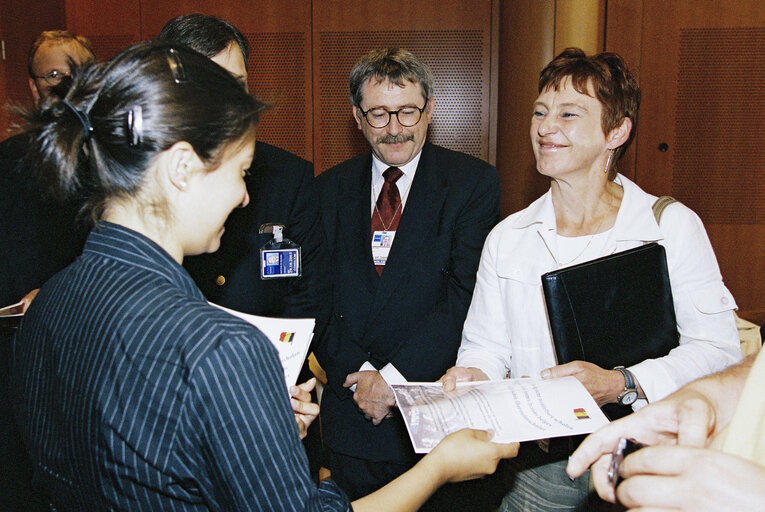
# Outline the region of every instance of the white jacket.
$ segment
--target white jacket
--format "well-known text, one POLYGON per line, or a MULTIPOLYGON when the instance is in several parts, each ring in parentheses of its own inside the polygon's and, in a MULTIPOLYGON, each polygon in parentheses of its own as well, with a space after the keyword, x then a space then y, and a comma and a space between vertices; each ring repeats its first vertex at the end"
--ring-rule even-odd
MULTIPOLYGON (((650 401, 659 400, 692 380, 723 369, 741 359, 740 344, 733 313, 736 305, 733 297, 724 285, 713 250, 701 221, 693 211, 679 203, 673 203, 664 211, 659 228, 651 208, 657 197, 646 193, 624 176, 619 175, 616 182, 623 186, 624 194, 618 214, 601 256, 629 249, 650 241, 656 241, 665 246, 680 340, 680 344, 665 357, 644 361, 630 368, 650 401)), ((473 298, 464 326, 457 366, 480 368, 492 379, 528 376, 538 378, 541 370, 556 365, 541 283, 541 275, 558 267, 555 214, 550 190, 525 209, 506 218, 491 231, 484 245, 473 298)))

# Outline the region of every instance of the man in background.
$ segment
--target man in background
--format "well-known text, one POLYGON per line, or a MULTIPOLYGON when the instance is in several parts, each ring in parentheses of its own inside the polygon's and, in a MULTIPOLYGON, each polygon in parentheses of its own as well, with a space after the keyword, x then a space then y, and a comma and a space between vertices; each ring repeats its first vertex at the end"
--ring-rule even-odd
POLYGON ((29 87, 36 105, 49 96, 51 89, 59 85, 65 78, 70 76, 70 63, 77 65, 97 60, 88 39, 64 30, 43 31, 31 46, 28 57, 29 87))
POLYGON ((385 49, 371 52, 358 62, 349 76, 353 119, 371 146, 372 151, 342 163, 318 176, 322 218, 330 253, 333 284, 333 315, 329 333, 317 350, 317 358, 327 374, 329 384, 322 397, 322 429, 325 445, 329 447, 331 476, 353 499, 375 490, 409 469, 416 460, 404 423, 396 411, 390 383, 402 381, 435 381, 454 363, 461 338, 462 326, 470 303, 484 238, 499 219, 500 185, 496 169, 481 160, 425 142, 435 105, 432 76, 428 67, 407 50, 385 49))
MULTIPOLYGON (((76 227, 77 205, 60 203, 46 194, 32 169, 25 166, 24 159, 29 144, 23 132, 0 143, 0 251, 0 308, 16 303, 74 260, 81 251, 86 232, 76 227)), ((31 489, 31 470, 13 421, 6 386, 9 343, 12 330, 0 326, 0 443, 0 510, 34 510, 36 497, 31 489)), ((96 60, 88 39, 60 30, 42 32, 31 46, 28 59, 29 84, 34 103, 38 105, 52 94, 65 94, 71 65, 79 66, 96 60)))
MULTIPOLYGON (((315 340, 321 335, 329 315, 329 305, 326 299, 328 282, 325 276, 326 262, 311 163, 277 147, 257 141, 253 163, 245 180, 251 200, 247 207, 236 209, 227 219, 220 249, 214 253, 185 258, 184 265, 209 301, 223 306, 248 313, 266 316, 298 318, 311 317, 316 318, 315 340), (273 238, 269 225, 283 225, 283 236, 299 245, 301 249, 302 276, 262 280, 260 249, 273 238)), ((205 14, 190 14, 177 17, 167 22, 158 36, 160 40, 183 44, 207 56, 234 75, 247 88, 249 45, 242 33, 232 23, 205 14)))
MULTIPOLYGON (((25 167, 23 160, 28 146, 25 134, 19 134, 0 143, 0 219, 2 235, 0 246, 0 307, 15 303, 32 290, 38 288, 51 276, 74 260, 81 250, 85 233, 75 228, 76 204, 63 205, 48 196, 42 189, 33 170, 25 167)), ((96 61, 88 39, 62 30, 42 32, 31 45, 28 59, 29 87, 36 106, 53 93, 65 94, 71 65, 77 66, 96 61)))

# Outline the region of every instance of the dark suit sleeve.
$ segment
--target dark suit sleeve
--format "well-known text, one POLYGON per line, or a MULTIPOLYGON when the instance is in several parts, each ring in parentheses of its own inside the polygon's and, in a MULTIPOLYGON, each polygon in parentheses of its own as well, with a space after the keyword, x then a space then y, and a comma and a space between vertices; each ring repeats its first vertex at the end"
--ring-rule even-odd
POLYGON ((392 352, 380 356, 382 360, 390 362, 410 381, 432 381, 441 377, 446 369, 454 365, 461 338, 462 327, 471 301, 481 252, 485 238, 500 219, 500 182, 495 168, 491 167, 480 174, 480 178, 474 181, 474 187, 463 195, 464 200, 451 234, 450 265, 440 270, 446 277, 446 289, 441 299, 427 316, 416 320, 410 336, 402 340, 392 352))
POLYGON ((284 317, 316 317, 316 327, 314 333, 314 344, 324 334, 331 310, 331 301, 327 300, 330 295, 331 287, 328 270, 328 259, 324 234, 321 228, 318 197, 312 166, 306 161, 303 176, 289 219, 289 237, 301 245, 302 277, 291 281, 288 293, 285 298, 284 317))

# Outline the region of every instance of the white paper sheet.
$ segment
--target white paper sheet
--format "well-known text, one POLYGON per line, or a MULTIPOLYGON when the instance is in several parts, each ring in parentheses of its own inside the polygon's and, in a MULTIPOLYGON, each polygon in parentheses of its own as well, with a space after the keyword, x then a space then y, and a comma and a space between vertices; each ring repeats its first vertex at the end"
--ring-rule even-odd
POLYGON ((460 383, 454 392, 445 395, 441 383, 413 383, 392 385, 398 407, 404 419, 416 453, 426 453, 433 449, 446 435, 466 427, 494 431, 492 441, 504 443, 590 433, 607 424, 608 420, 581 383, 574 376, 558 379, 545 380, 537 379, 514 379, 465 383, 460 383))
POLYGON ((311 318, 299 319, 266 317, 248 314, 223 307, 213 303, 209 303, 256 326, 272 343, 278 350, 281 363, 284 368, 285 380, 288 387, 296 383, 307 354, 313 335, 315 319, 311 318))

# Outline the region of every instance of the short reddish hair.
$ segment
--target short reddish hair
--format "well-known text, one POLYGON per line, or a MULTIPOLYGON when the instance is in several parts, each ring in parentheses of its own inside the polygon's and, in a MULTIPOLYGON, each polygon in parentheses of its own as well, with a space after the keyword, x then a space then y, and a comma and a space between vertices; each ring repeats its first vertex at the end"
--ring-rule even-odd
POLYGON ((541 71, 538 86, 539 93, 547 89, 559 90, 565 78, 570 78, 572 85, 577 92, 591 96, 590 86, 603 107, 601 126, 605 136, 620 125, 626 117, 632 120, 632 129, 626 142, 615 150, 613 163, 609 172, 609 179, 614 179, 616 175, 615 163, 619 160, 633 139, 637 125, 637 115, 641 98, 641 93, 637 82, 628 69, 622 57, 617 54, 606 52, 588 57, 580 48, 566 48, 541 71))

